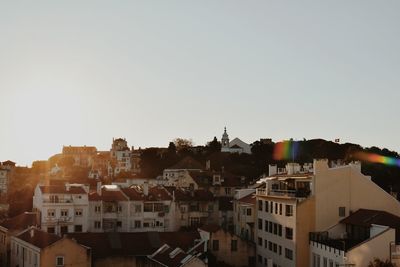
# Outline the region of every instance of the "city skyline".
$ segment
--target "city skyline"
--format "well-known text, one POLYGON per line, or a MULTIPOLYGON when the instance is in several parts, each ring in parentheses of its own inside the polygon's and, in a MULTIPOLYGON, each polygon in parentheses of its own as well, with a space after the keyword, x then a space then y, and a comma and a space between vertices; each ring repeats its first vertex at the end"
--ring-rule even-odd
POLYGON ((238 137, 249 143, 262 138, 271 138, 276 141, 292 138, 296 140, 319 138, 355 143, 366 147, 375 146, 400 152, 400 141, 396 139, 399 127, 396 123, 400 80, 399 25, 400 19, 397 13, 400 3, 388 0, 385 4, 372 1, 336 2, 279 3, 254 1, 250 3, 204 1, 200 4, 175 1, 154 4, 123 1, 116 3, 101 1, 81 3, 41 1, 40 3, 0 3, 0 32, 4 41, 0 44, 0 119, 2 126, 0 133, 0 161, 12 160, 21 165, 30 165, 33 160, 44 160, 61 151, 63 145, 95 146, 100 150, 110 150, 112 137, 125 137, 131 147, 165 146, 176 137, 189 138, 199 145, 203 145, 215 136, 220 139, 225 125, 231 139, 238 137))

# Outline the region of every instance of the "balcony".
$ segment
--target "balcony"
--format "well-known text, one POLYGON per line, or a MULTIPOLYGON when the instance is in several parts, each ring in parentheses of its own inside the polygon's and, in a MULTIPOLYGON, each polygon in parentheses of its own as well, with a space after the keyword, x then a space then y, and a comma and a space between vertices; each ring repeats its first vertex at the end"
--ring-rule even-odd
POLYGON ((52 200, 48 199, 43 199, 43 203, 50 204, 66 204, 64 203, 72 204, 73 202, 73 200, 71 199, 56 199, 52 200))
POLYGON ((300 189, 293 189, 295 190, 290 189, 284 190, 286 189, 271 189, 260 188, 256 189, 256 195, 265 196, 276 196, 294 198, 307 198, 311 194, 310 190, 300 189))
MULTIPOLYGON (((339 238, 331 238, 329 237, 327 232, 312 232, 310 233, 309 234, 309 240, 311 245, 318 246, 326 248, 324 249, 326 250, 330 248, 334 250, 338 250, 338 254, 340 254, 348 251, 348 250, 366 240, 364 239, 359 239, 343 238, 337 239, 339 238)), ((342 237, 346 236, 344 233, 342 237)))

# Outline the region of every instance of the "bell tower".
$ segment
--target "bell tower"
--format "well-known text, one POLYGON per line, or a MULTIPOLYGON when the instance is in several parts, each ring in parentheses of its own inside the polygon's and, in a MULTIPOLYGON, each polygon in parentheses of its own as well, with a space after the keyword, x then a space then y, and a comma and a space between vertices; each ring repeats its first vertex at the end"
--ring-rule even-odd
POLYGON ((226 130, 226 126, 224 129, 224 132, 222 136, 221 143, 222 147, 221 145, 221 152, 229 152, 229 137, 226 130))

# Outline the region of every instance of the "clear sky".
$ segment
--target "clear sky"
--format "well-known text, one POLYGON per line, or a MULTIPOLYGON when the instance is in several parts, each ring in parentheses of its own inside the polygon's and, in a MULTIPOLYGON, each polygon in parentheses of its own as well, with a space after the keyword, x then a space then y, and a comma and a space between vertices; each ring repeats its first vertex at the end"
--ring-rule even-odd
POLYGON ((341 0, 337 1, 214 1, 99 1, 0 1, 0 161, 11 159, 21 165, 30 165, 34 159, 45 159, 61 150, 63 145, 93 145, 102 150, 109 150, 113 137, 125 137, 130 145, 143 147, 154 146, 166 146, 174 137, 191 138, 197 144, 202 144, 216 136, 220 138, 226 125, 231 138, 238 137, 247 142, 269 137, 276 141, 289 138, 300 139, 322 138, 330 140, 340 137, 342 142, 352 142, 367 146, 375 145, 399 151, 400 47, 400 1, 341 0))

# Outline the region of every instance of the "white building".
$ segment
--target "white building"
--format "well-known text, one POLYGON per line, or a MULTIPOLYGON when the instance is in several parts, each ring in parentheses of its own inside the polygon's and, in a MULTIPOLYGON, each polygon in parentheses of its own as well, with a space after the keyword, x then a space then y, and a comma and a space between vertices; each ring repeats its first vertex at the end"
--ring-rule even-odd
POLYGON ((225 126, 221 141, 221 152, 238 153, 244 153, 251 154, 251 146, 238 138, 235 138, 231 141, 229 141, 229 137, 226 130, 225 126))
POLYGON ((41 229, 50 233, 60 234, 71 232, 84 232, 88 231, 88 217, 89 211, 88 188, 79 184, 67 184, 64 186, 46 186, 38 184, 35 189, 33 199, 33 210, 39 212, 41 221, 41 229))

